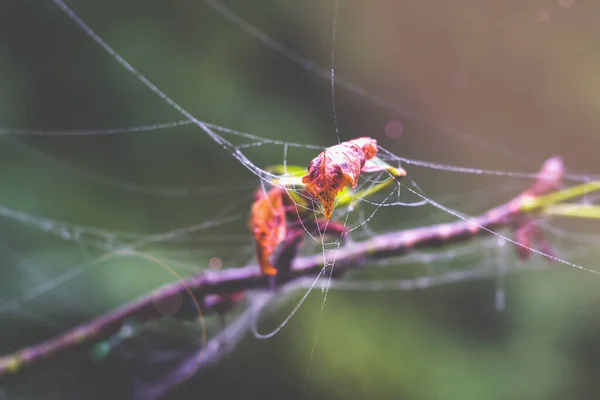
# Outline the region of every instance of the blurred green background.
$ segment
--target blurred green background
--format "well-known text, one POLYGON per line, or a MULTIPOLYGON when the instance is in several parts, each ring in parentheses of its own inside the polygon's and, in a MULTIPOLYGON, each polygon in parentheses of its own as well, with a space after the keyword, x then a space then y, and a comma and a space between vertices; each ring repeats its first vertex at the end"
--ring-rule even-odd
MULTIPOLYGON (((331 44, 335 0, 222 2, 284 46, 328 71, 335 51, 337 121, 342 140, 369 134, 394 154, 410 158, 472 167, 534 172, 549 155, 562 155, 570 171, 593 175, 598 171, 600 108, 599 3, 568 0, 483 2, 477 0, 339 1, 335 46, 331 44), (396 120, 404 126, 401 138, 386 137, 385 125, 396 120), (361 97, 341 86, 350 81, 369 92, 361 97)), ((123 256, 94 261, 118 247, 136 242, 139 250, 164 259, 182 275, 207 270, 210 258, 219 257, 225 267, 243 265, 253 260, 253 247, 245 224, 257 178, 197 128, 188 126, 115 135, 67 136, 2 135, 0 151, 0 353, 5 354, 52 336, 175 279, 168 272, 147 260, 123 256), (148 240, 147 235, 166 232, 168 237, 148 240)), ((169 395, 169 399, 266 398, 301 398, 320 399, 597 399, 600 395, 600 324, 596 308, 600 279, 559 264, 544 272, 525 272, 497 279, 405 292, 330 292, 321 320, 321 292, 311 295, 296 317, 275 338, 261 342, 248 335, 229 358, 169 395), (495 311, 494 296, 505 285, 506 310, 495 311)), ((74 11, 138 70, 199 119, 276 140, 324 146, 336 143, 330 82, 266 45, 201 1, 109 0, 70 0, 74 11)), ((175 121, 183 118, 131 75, 78 28, 51 0, 4 0, 0 13, 0 127, 49 130, 124 127, 175 121)), ((85 352, 0 382, 0 399, 129 399, 136 383, 161 372, 161 360, 172 354, 184 356, 194 349, 188 338, 149 332, 132 351, 113 354, 106 362, 92 363, 85 352)), ((527 180, 466 174, 412 167, 408 171, 429 196, 471 215, 502 203, 528 185, 527 180)), ((353 276, 389 280, 439 274, 456 269, 520 267, 507 244, 491 239, 394 263, 353 276)), ((553 239, 560 257, 597 270, 597 225, 560 221, 563 230, 589 233, 553 239)), ((453 220, 450 216, 429 207, 411 208, 380 209, 368 226, 376 232, 453 220)), ((265 144, 244 152, 259 167, 283 161, 283 146, 265 144)), ((299 293, 261 323, 263 331, 276 326, 295 306, 299 293)), ((290 149, 287 163, 305 165, 316 153, 290 149)), ((528 266, 547 266, 547 262, 534 257, 528 266)), ((207 321, 214 332, 218 321, 207 321)))

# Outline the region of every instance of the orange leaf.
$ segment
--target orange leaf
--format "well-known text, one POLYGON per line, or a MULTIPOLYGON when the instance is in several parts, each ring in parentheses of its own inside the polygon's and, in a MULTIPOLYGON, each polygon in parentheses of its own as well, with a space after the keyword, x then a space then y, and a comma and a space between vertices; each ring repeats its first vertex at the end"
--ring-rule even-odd
POLYGON ((287 194, 284 189, 277 187, 273 187, 266 195, 264 189, 259 189, 256 194, 256 199, 252 206, 249 227, 253 234, 256 245, 256 253, 258 262, 263 273, 267 275, 277 275, 277 269, 270 263, 270 257, 273 253, 278 245, 282 242, 286 234, 286 227, 285 208, 283 202, 283 196, 287 194))
POLYGON ((332 213, 335 197, 346 186, 356 187, 360 173, 366 161, 376 156, 378 150, 376 140, 368 137, 362 137, 327 148, 310 162, 307 174, 302 178, 302 182, 306 185, 306 189, 323 205, 325 218, 329 219, 332 213))

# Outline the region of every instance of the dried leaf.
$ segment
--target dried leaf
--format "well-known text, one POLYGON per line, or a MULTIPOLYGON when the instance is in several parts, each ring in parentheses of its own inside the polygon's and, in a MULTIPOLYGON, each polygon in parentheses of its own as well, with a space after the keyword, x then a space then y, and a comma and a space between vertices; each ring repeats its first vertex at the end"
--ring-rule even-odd
POLYGON ((525 223, 518 226, 515 230, 514 235, 514 239, 518 244, 515 248, 515 252, 520 260, 525 261, 529 260, 531 253, 530 247, 532 246, 532 228, 530 223, 525 223))
POLYGON ((526 262, 530 257, 532 252, 531 248, 535 246, 537 248, 542 252, 554 258, 554 252, 549 242, 545 238, 544 233, 539 224, 534 220, 529 217, 527 217, 518 223, 514 233, 514 239, 519 244, 515 249, 518 258, 526 262))
POLYGON ((356 187, 360 173, 366 161, 376 156, 378 150, 376 140, 368 137, 362 137, 327 148, 310 162, 307 174, 302 178, 302 182, 306 185, 306 189, 323 205, 325 219, 329 219, 332 213, 336 195, 347 186, 356 187))
POLYGON ((286 225, 285 208, 283 202, 283 198, 286 194, 285 190, 279 187, 274 187, 266 194, 262 188, 257 191, 256 195, 256 199, 252 206, 249 227, 253 234, 255 240, 257 260, 263 273, 267 275, 277 275, 277 269, 271 264, 270 257, 280 243, 284 240, 286 233, 286 225))

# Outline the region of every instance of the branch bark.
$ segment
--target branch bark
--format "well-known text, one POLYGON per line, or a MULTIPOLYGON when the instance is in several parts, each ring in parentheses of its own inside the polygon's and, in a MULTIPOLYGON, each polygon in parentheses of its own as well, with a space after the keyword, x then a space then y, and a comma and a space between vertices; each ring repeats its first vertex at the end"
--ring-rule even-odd
MULTIPOLYGON (((555 157, 544 162, 536 180, 530 188, 509 201, 478 216, 455 222, 402 230, 379 235, 367 240, 348 244, 334 252, 305 257, 298 257, 292 260, 289 272, 281 283, 293 281, 299 278, 318 274, 335 260, 335 268, 332 272, 334 277, 338 277, 353 269, 357 269, 372 261, 401 256, 415 249, 434 248, 471 240, 476 237, 490 234, 502 228, 518 228, 531 221, 531 217, 521 211, 524 203, 532 198, 555 191, 562 183, 564 168, 561 158, 555 157)), ((253 289, 268 289, 271 283, 268 276, 263 275, 258 265, 254 264, 244 267, 227 269, 216 272, 208 271, 180 282, 167 285, 148 295, 86 323, 77 326, 64 334, 37 345, 27 347, 11 355, 0 357, 0 380, 10 373, 16 373, 27 367, 56 356, 60 353, 114 334, 120 330, 126 320, 133 318, 143 322, 164 316, 157 308, 157 302, 168 302, 174 299, 195 296, 204 312, 223 312, 233 303, 231 295, 253 289)), ((197 354, 184 361, 176 370, 151 389, 143 390, 144 398, 158 398, 203 368, 215 363, 231 351, 242 331, 248 327, 249 320, 265 303, 264 296, 249 303, 251 307, 214 338, 197 354)), ((518 240, 519 247, 528 245, 518 240)), ((520 257, 528 255, 521 252, 520 257)), ((188 313, 194 308, 188 307, 188 313)))

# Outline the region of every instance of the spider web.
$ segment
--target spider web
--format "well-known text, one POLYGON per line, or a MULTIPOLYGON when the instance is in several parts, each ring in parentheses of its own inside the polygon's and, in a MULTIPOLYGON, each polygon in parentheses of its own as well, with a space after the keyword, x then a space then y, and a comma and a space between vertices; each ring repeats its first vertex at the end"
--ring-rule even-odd
MULTIPOLYGON (((29 332, 25 337, 8 336, 3 352, 13 351, 109 310, 176 278, 135 253, 144 253, 164 262, 185 277, 212 266, 241 266, 253 261, 253 246, 245 224, 255 187, 268 187, 274 175, 265 168, 268 164, 304 165, 326 146, 366 132, 360 129, 350 129, 353 101, 361 101, 366 113, 384 109, 387 118, 402 119, 405 131, 401 140, 394 141, 368 127, 369 135, 381 140, 380 156, 391 164, 406 167, 414 184, 394 185, 373 196, 358 199, 357 208, 336 208, 333 219, 343 222, 351 232, 351 241, 360 241, 390 230, 464 218, 494 206, 525 189, 535 173, 495 168, 526 163, 529 171, 536 171, 544 146, 519 151, 519 145, 506 146, 443 126, 434 116, 420 116, 341 77, 338 69, 350 65, 342 43, 351 36, 345 29, 355 21, 346 4, 318 8, 327 37, 331 37, 331 10, 337 9, 334 20, 335 54, 327 44, 323 65, 335 60, 336 69, 323 68, 276 40, 223 3, 210 0, 205 3, 234 25, 212 16, 208 20, 244 43, 258 38, 276 60, 284 56, 307 70, 302 79, 327 78, 312 84, 322 86, 320 95, 334 102, 334 126, 314 135, 318 125, 301 112, 295 127, 276 122, 258 123, 253 119, 268 118, 280 112, 293 114, 294 100, 282 100, 284 110, 255 107, 245 118, 214 110, 227 83, 210 96, 197 84, 186 82, 195 90, 193 101, 166 79, 177 74, 172 71, 151 70, 142 53, 134 64, 153 73, 144 75, 127 62, 131 44, 119 44, 128 38, 119 31, 97 34, 90 28, 98 11, 75 3, 76 14, 60 1, 55 2, 76 24, 57 36, 80 37, 85 56, 73 50, 63 65, 80 70, 95 64, 95 72, 107 68, 123 86, 124 103, 133 102, 138 110, 153 109, 168 122, 147 123, 151 113, 130 116, 138 125, 116 121, 117 128, 65 129, 64 125, 107 126, 105 116, 86 113, 46 121, 47 126, 58 125, 60 129, 8 128, 24 124, 9 116, 1 131, 6 172, 2 184, 7 189, 0 203, 0 213, 4 218, 1 244, 8 284, 3 287, 0 304, 4 324, 29 332), (194 116, 213 114, 228 125, 259 126, 258 135, 214 124, 194 116), (426 130, 430 139, 411 139, 409 131, 426 130), (108 52, 111 58, 91 45, 82 30, 108 52), (430 143, 418 143, 433 139, 448 151, 442 154, 430 143), (185 120, 174 119, 171 110, 184 115, 185 120), (94 59, 83 64, 71 64, 87 57, 94 59), (131 73, 144 84, 135 87, 131 73), (154 101, 145 88, 159 95, 154 101), (325 89, 332 84, 334 99, 325 89), (193 107, 179 105, 180 98, 193 107), (399 156, 412 153, 416 159, 399 156), (115 51, 108 43, 120 46, 115 51)), ((382 267, 346 281, 332 281, 326 277, 336 266, 330 264, 317 279, 300 281, 294 287, 322 287, 320 307, 309 300, 305 308, 318 310, 318 317, 299 317, 307 338, 315 337, 315 320, 331 316, 324 308, 327 290, 409 291, 460 282, 493 278, 494 297, 488 311, 505 308, 504 277, 518 268, 547 269, 541 256, 524 266, 515 260, 509 236, 498 235, 458 247, 436 251, 415 252, 406 257, 376 262, 382 267), (405 264, 406 268, 387 268, 405 264)), ((599 238, 584 230, 589 226, 541 221, 559 252, 557 262, 596 273, 588 261, 599 238)), ((161 346, 161 341, 186 334, 179 323, 173 331, 162 325, 142 337, 146 345, 134 352, 125 346, 120 357, 134 359, 137 366, 146 362, 165 364, 191 351, 180 343, 198 348, 198 330, 191 326, 192 338, 161 346)), ((92 396, 73 363, 66 362, 60 368, 60 380, 49 379, 47 386, 64 394, 58 387, 70 386, 72 398, 92 396)), ((326 239, 323 231, 314 234, 303 249, 303 254, 335 253, 343 244, 339 237, 326 239)), ((278 311, 265 330, 275 333, 290 313, 286 305, 300 305, 286 300, 286 304, 271 307, 278 311)), ((319 345, 328 335, 327 330, 311 341, 310 361, 327 352, 319 345)), ((385 173, 362 177, 357 189, 370 188, 386 179, 385 173)), ((567 176, 569 183, 593 180, 594 174, 578 173, 567 176)), ((53 18, 65 23, 56 6, 44 6, 53 18)), ((16 399, 24 390, 6 387, 3 394, 16 399)), ((320 366, 304 380, 310 392, 312 376, 326 373, 320 366)), ((218 321, 207 320, 210 332, 219 332, 218 321)), ((331 122, 331 107, 324 103, 321 111, 331 122)), ((70 77, 65 73, 55 84, 62 85, 70 77)), ((341 309, 333 298, 327 308, 341 309)), ((273 76, 267 78, 269 86, 281 79, 273 76)), ((239 104, 228 98, 232 109, 239 110, 239 104)), ((152 46, 152 53, 171 46, 163 46, 152 46)), ((313 203, 310 210, 320 214, 320 207, 313 203)), ((597 199, 590 196, 582 201, 594 203, 597 199)), ((310 11, 309 4, 295 7, 310 11)))

